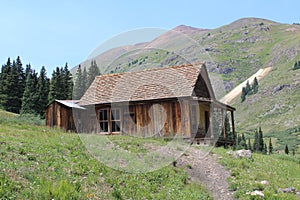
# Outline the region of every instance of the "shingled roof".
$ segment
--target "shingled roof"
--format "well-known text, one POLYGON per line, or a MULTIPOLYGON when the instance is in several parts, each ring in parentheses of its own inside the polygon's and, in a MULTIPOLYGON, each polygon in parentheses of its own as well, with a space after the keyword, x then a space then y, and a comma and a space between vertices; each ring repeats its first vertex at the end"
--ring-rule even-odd
POLYGON ((79 105, 86 105, 99 104, 134 101, 139 101, 170 98, 187 97, 195 94, 194 90, 200 81, 209 93, 210 98, 214 98, 214 96, 204 63, 199 63, 194 65, 191 64, 178 66, 158 68, 154 69, 123 73, 113 74, 109 74, 97 76, 80 101, 79 105))

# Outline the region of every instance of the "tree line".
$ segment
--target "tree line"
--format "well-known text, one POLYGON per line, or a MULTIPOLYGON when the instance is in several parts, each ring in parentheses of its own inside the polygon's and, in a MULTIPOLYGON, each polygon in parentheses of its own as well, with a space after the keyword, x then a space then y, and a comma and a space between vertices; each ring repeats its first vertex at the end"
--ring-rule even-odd
MULTIPOLYGON (((252 152, 256 152, 266 154, 273 154, 274 150, 274 149, 271 138, 267 141, 264 138, 263 133, 261 127, 259 127, 258 130, 259 131, 255 130, 254 135, 254 140, 252 145, 250 138, 246 139, 244 133, 241 133, 243 134, 237 136, 237 140, 236 142, 237 148, 242 149, 251 150, 252 152), (268 142, 268 146, 267 144, 268 142)), ((284 151, 286 155, 290 153, 288 145, 286 143, 284 151)), ((295 149, 292 149, 292 155, 295 155, 295 149)))
POLYGON ((246 100, 246 96, 249 95, 256 94, 258 91, 258 87, 259 87, 257 78, 255 77, 252 85, 249 84, 249 81, 247 81, 246 86, 242 88, 241 101, 242 102, 244 102, 246 100))
POLYGON ((47 105, 51 103, 56 99, 64 100, 65 99, 80 99, 86 90, 90 85, 96 76, 100 74, 99 69, 95 61, 91 61, 91 66, 87 72, 85 67, 82 73, 81 70, 81 66, 79 66, 74 79, 66 63, 64 67, 56 67, 53 71, 51 78, 47 77, 46 69, 43 65, 39 73, 38 73, 32 68, 30 64, 27 64, 24 69, 22 62, 19 56, 14 61, 8 58, 6 63, 2 65, 0 75, 0 109, 3 109, 7 111, 22 114, 29 114, 38 115, 44 118, 44 112, 47 105))

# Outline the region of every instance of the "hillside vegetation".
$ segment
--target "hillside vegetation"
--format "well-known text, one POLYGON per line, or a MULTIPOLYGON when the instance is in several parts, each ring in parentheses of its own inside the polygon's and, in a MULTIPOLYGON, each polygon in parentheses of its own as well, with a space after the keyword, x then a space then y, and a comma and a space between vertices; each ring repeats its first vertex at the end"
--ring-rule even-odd
MULTIPOLYGON (((186 170, 193 174, 209 174, 209 171, 190 171, 198 169, 194 162, 182 167, 175 167, 171 165, 149 173, 131 174, 111 169, 92 157, 88 152, 77 134, 63 132, 57 129, 52 129, 39 125, 33 125, 41 123, 38 118, 22 118, 17 115, 6 112, 0 110, 0 199, 200 199, 212 199, 211 194, 199 183, 192 182, 186 170)), ((253 153, 253 161, 246 159, 234 159, 227 153, 228 149, 216 148, 210 153, 232 172, 229 181, 230 189, 238 199, 256 199, 247 193, 256 190, 262 190, 268 199, 297 199, 296 194, 286 194, 277 192, 279 188, 295 187, 296 191, 300 191, 300 170, 299 166, 300 160, 299 155, 294 156, 281 154, 265 155, 253 153), (262 179, 268 181, 267 185, 261 184, 262 179)), ((137 152, 145 151, 143 144, 163 145, 166 141, 158 139, 142 139, 123 136, 110 137, 112 141, 128 151, 137 152)), ((202 161, 207 166, 207 158, 202 161)), ((183 157, 189 156, 186 152, 183 157)), ((203 148, 194 146, 190 148, 203 148)))
MULTIPOLYGON (((0 111, 0 199, 130 199, 207 199, 211 199, 210 196, 202 186, 198 184, 189 182, 187 173, 182 169, 171 166, 167 166, 156 171, 142 174, 131 174, 111 169, 92 157, 87 151, 77 134, 73 134, 65 133, 57 129, 48 129, 47 127, 34 125, 33 121, 36 125, 40 119, 36 118, 37 121, 23 119, 14 114, 0 111)), ((131 142, 130 138, 122 138, 127 141, 123 144, 131 145, 133 150, 139 151, 139 147, 135 144, 142 142, 137 139, 131 142)))

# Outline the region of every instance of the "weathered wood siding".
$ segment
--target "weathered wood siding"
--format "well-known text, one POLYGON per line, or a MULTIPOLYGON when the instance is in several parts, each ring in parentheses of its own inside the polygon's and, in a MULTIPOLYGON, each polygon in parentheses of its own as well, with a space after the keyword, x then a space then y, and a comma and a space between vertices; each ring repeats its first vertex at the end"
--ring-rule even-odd
MULTIPOLYGON (((155 102, 145 102, 136 104, 132 104, 124 108, 121 104, 119 107, 121 114, 121 121, 120 126, 122 134, 135 135, 141 137, 151 137, 155 136, 160 137, 172 137, 176 135, 182 137, 191 137, 190 120, 190 109, 188 100, 183 100, 177 101, 171 100, 173 101, 155 102)), ((100 105, 96 107, 96 114, 99 121, 99 110, 105 108, 110 108, 110 106, 100 105)), ((99 124, 96 132, 100 132, 99 124)), ((89 126, 93 126, 91 123, 89 126)))
POLYGON ((46 126, 51 127, 58 127, 63 129, 67 131, 76 131, 76 129, 72 112, 72 108, 69 108, 57 102, 54 102, 48 106, 46 110, 46 126))

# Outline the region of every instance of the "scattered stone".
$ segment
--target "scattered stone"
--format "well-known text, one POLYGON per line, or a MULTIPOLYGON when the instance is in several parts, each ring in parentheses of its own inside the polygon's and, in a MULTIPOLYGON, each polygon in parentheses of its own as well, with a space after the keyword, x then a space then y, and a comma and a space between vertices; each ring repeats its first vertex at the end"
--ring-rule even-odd
POLYGON ((265 180, 264 180, 260 182, 262 185, 269 185, 269 182, 265 180))
POLYGON ((278 192, 289 193, 295 193, 295 188, 294 187, 291 187, 287 188, 283 188, 285 189, 280 188, 277 190, 278 192))
POLYGON ((300 191, 298 191, 297 193, 296 191, 296 195, 300 200, 300 191))
POLYGON ((245 158, 252 159, 252 155, 251 150, 237 150, 239 151, 228 152, 226 152, 230 154, 234 157, 232 158, 245 158))
POLYGON ((284 85, 279 85, 274 88, 272 93, 274 94, 284 89, 285 88, 290 88, 291 87, 290 84, 282 84, 284 85))
MULTIPOLYGON (((258 196, 262 198, 264 198, 264 193, 262 191, 254 190, 256 191, 252 191, 250 194, 252 196, 258 196)), ((246 193, 248 194, 250 193, 246 193)))

